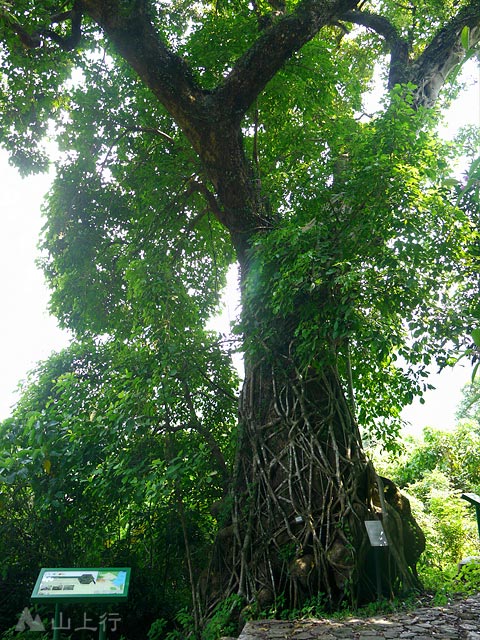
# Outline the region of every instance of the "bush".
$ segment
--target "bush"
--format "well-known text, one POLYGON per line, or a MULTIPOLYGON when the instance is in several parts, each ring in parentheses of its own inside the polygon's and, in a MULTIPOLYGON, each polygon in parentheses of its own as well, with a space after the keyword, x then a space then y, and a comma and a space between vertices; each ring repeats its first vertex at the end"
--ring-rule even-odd
POLYGON ((456 575, 458 562, 464 557, 479 554, 479 543, 475 512, 460 496, 462 492, 478 492, 480 477, 480 437, 477 422, 462 422, 453 432, 446 432, 429 428, 424 430, 423 439, 406 438, 404 451, 391 460, 379 459, 375 464, 380 473, 393 479, 409 497, 413 513, 426 537, 426 548, 418 568, 425 584, 432 585, 433 575, 439 585, 444 580, 449 584, 448 571, 456 575))

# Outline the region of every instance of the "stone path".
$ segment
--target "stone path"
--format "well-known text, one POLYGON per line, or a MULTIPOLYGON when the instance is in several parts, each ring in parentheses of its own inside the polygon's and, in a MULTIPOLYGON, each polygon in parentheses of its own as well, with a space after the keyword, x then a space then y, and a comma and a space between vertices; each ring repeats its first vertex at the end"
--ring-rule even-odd
POLYGON ((401 612, 364 618, 354 617, 340 620, 330 619, 302 620, 291 622, 270 620, 247 622, 238 640, 415 640, 480 640, 480 594, 465 599, 456 601, 444 607, 423 607, 410 612, 401 612))

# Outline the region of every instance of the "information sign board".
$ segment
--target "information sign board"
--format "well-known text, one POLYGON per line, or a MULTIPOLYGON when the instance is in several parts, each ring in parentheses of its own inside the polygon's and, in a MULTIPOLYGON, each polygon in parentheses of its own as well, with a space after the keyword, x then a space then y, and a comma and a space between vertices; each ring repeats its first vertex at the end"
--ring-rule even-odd
POLYGON ((476 506, 480 506, 480 498, 477 494, 471 493, 463 493, 460 497, 466 500, 472 504, 476 506))
POLYGON ((381 521, 377 520, 373 520, 371 521, 365 521, 367 532, 371 546, 376 547, 388 547, 388 542, 381 521))
POLYGON ((48 600, 54 602, 86 602, 101 601, 105 602, 122 601, 127 599, 130 577, 130 568, 42 568, 39 575, 31 596, 32 602, 44 602, 48 600))
POLYGON ((478 531, 480 537, 480 498, 477 494, 471 493, 464 493, 460 496, 471 504, 475 506, 476 512, 478 531))

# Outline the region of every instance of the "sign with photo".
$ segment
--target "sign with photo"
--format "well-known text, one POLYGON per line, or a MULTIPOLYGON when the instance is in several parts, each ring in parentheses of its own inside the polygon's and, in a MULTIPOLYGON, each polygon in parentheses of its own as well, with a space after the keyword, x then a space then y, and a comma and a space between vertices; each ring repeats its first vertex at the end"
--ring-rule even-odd
POLYGON ((31 599, 35 602, 41 602, 46 600, 55 601, 84 601, 105 600, 118 601, 127 600, 130 576, 130 568, 42 568, 32 593, 31 599))

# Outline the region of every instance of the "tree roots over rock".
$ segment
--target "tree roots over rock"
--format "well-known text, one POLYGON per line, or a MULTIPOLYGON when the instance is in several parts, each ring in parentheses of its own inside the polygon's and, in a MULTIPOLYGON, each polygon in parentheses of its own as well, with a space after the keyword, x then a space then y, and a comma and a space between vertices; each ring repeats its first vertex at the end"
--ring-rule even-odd
POLYGON ((372 465, 364 455, 357 426, 346 401, 337 374, 333 368, 305 376, 290 374, 287 380, 272 369, 258 368, 247 372, 241 404, 240 437, 232 494, 228 500, 229 519, 217 538, 205 598, 206 603, 214 604, 231 594, 238 594, 258 612, 278 607, 300 608, 309 599, 321 595, 326 607, 333 609, 345 602, 352 606, 375 599, 380 588, 384 596, 421 587, 414 567, 424 547, 424 537, 412 515, 408 501, 390 480, 378 477, 372 465), (365 524, 368 519, 382 521, 388 545, 381 550, 371 548, 365 524))

